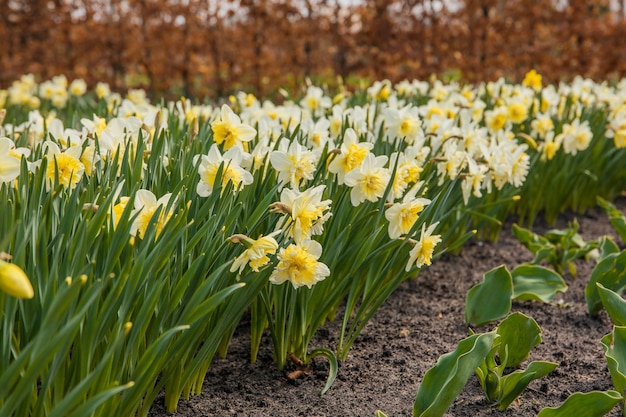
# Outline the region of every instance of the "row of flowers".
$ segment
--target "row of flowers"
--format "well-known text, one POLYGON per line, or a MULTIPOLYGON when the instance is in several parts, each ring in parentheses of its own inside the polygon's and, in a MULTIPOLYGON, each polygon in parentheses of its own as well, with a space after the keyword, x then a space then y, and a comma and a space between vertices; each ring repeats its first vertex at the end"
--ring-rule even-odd
POLYGON ((94 415, 146 414, 153 394, 164 386, 169 410, 175 409, 179 396, 198 392, 214 354, 225 354, 237 321, 248 311, 251 323, 251 356, 254 361, 265 329, 269 328, 279 369, 294 355, 306 362, 314 355, 345 358, 354 340, 378 307, 398 285, 446 251, 453 252, 476 233, 495 237, 503 219, 513 211, 531 222, 543 210, 548 218, 566 209, 581 210, 595 203, 596 194, 611 199, 626 189, 625 157, 626 137, 626 81, 611 85, 578 78, 569 84, 542 87, 540 76, 532 70, 520 85, 501 80, 472 87, 436 81, 376 82, 363 91, 331 93, 310 85, 299 99, 273 103, 241 92, 229 98, 229 104, 195 103, 188 99, 153 104, 141 90, 122 96, 100 83, 92 94, 78 79, 70 83, 63 76, 38 84, 28 75, 0 93, 0 201, 0 249, 5 255, 0 271, 0 287, 10 295, 35 299, 19 303, 0 297, 3 324, 16 333, 0 350, 0 364, 10 370, 1 380, 0 413, 46 414, 60 406, 67 415, 97 396, 94 415), (116 360, 117 370, 95 381, 88 395, 77 388, 81 382, 52 382, 51 371, 88 376, 100 369, 95 365, 103 356, 116 360), (46 319, 59 304, 67 307, 54 324, 77 337, 63 351, 41 353, 45 331, 54 328, 46 319), (316 330, 342 313, 341 337, 336 347, 311 351, 308 346, 316 330), (37 369, 21 383, 11 375, 24 373, 35 359, 45 364, 37 369), (170 361, 148 363, 141 352, 169 356, 170 361), (79 338, 85 326, 94 326, 91 338, 79 338), (36 384, 49 381, 42 392, 36 384), (19 286, 29 276, 33 284, 19 286), (56 398, 73 398, 56 404, 56 398))

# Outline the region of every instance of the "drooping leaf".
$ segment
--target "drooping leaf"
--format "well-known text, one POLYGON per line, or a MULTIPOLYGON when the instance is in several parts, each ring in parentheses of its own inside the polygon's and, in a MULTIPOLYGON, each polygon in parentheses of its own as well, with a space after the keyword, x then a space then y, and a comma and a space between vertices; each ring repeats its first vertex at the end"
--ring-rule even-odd
POLYGON ((530 363, 527 369, 523 370, 519 370, 507 375, 502 378, 502 395, 497 408, 501 411, 505 410, 526 388, 530 382, 545 376, 554 370, 559 364, 551 362, 536 361, 530 363))
POLYGON ((614 386, 619 392, 626 392, 626 327, 618 326, 614 326, 613 331, 602 338, 601 343, 603 347, 608 366, 614 386))
POLYGON ((596 283, 598 290, 599 297, 603 306, 607 311, 614 325, 619 326, 626 326, 626 301, 620 295, 613 291, 604 287, 601 283, 596 283))
POLYGON ((494 321, 506 316, 511 308, 511 298, 513 291, 513 285, 511 275, 506 266, 502 265, 485 273, 483 278, 483 282, 476 285, 470 289, 466 297, 465 314, 466 323, 476 326, 480 326, 489 322, 494 321))
POLYGON ((331 387, 333 383, 336 378, 338 371, 338 364, 337 359, 334 353, 328 349, 323 348, 319 348, 312 351, 309 355, 309 359, 310 359, 316 356, 322 356, 326 357, 329 361, 329 372, 325 386, 319 395, 324 395, 331 387))
POLYGON ((591 316, 596 316, 603 306, 599 297, 598 290, 596 283, 601 283, 604 287, 612 290, 619 294, 626 285, 626 250, 619 253, 613 253, 608 255, 598 263, 592 272, 590 279, 585 289, 585 296, 587 303, 588 311, 591 316))
POLYGON ((622 240, 622 241, 626 243, 626 215, 619 210, 616 206, 609 202, 599 197, 597 199, 598 204, 604 209, 608 216, 610 222, 622 240))
POLYGON ((563 404, 556 408, 548 407, 541 410, 536 417, 569 417, 573 416, 580 417, 600 417, 605 415, 609 412, 622 400, 622 396, 616 391, 595 391, 587 393, 582 393, 578 392, 571 395, 567 398, 563 404))
POLYGON ((521 313, 517 312, 510 315, 499 324, 496 333, 501 336, 498 340, 499 346, 499 354, 501 361, 506 356, 506 367, 513 367, 517 366, 529 357, 531 349, 542 342, 541 333, 541 329, 535 320, 521 313))
POLYGON ((555 295, 566 291, 568 287, 562 277, 555 272, 542 266, 527 264, 522 264, 514 269, 511 273, 513 284, 513 298, 517 300, 535 300, 547 303, 551 302, 555 295))
POLYGON ((418 389, 413 408, 413 417, 438 417, 443 415, 463 388, 490 350, 496 335, 495 331, 489 333, 472 335, 460 342, 455 350, 441 356, 433 368, 427 371, 418 389))

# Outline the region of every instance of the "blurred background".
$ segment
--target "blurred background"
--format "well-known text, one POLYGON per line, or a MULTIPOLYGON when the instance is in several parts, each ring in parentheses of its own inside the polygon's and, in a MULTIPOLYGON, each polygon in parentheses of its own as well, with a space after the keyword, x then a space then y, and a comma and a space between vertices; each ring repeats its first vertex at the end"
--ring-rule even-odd
POLYGON ((444 79, 472 82, 492 80, 503 76, 518 82, 528 70, 534 68, 548 81, 567 80, 579 75, 596 79, 616 79, 626 74, 626 1, 596 0, 470 0, 464 1, 386 0, 0 0, 0 89, 24 74, 33 73, 43 80, 62 73, 70 79, 83 78, 91 88, 98 81, 106 82, 119 91, 130 88, 143 88, 154 94, 185 95, 191 97, 222 96, 238 89, 264 95, 273 94, 278 87, 297 88, 307 77, 318 83, 336 85, 339 76, 347 84, 386 78, 392 81, 429 77, 434 74, 444 79))

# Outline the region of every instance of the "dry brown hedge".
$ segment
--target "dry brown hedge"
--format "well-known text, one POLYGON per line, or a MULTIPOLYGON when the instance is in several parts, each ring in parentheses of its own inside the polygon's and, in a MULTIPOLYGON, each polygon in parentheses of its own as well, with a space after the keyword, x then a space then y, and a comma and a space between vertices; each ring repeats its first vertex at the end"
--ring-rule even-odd
POLYGON ((619 0, 611 9, 609 0, 584 1, 580 0, 473 0, 449 2, 460 6, 438 9, 441 2, 429 0, 364 0, 349 2, 335 0, 1 0, 0 5, 0 86, 4 87, 24 73, 35 73, 43 79, 62 73, 71 78, 83 78, 92 86, 98 81, 105 81, 115 88, 142 87, 154 92, 191 95, 222 95, 239 88, 266 94, 281 86, 294 87, 308 76, 332 83, 337 75, 397 80, 425 78, 433 74, 461 75, 465 81, 489 80, 502 76, 519 81, 527 69, 536 68, 549 82, 580 75, 597 79, 621 77, 626 73, 626 38, 625 1, 619 0))

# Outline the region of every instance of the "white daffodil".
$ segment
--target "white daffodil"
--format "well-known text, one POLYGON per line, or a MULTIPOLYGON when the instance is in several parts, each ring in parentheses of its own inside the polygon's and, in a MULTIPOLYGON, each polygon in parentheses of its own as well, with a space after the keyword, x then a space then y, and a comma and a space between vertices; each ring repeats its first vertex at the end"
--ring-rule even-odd
POLYGON ((196 155, 193 161, 195 165, 200 158, 201 162, 198 169, 200 179, 196 188, 197 193, 202 197, 207 197, 212 193, 215 187, 215 182, 217 174, 221 166, 223 166, 221 174, 221 184, 222 192, 228 183, 232 183, 235 192, 239 191, 243 186, 252 184, 253 180, 252 174, 242 167, 246 159, 250 158, 249 154, 245 153, 240 145, 231 148, 222 155, 215 143, 210 148, 208 155, 196 155))

